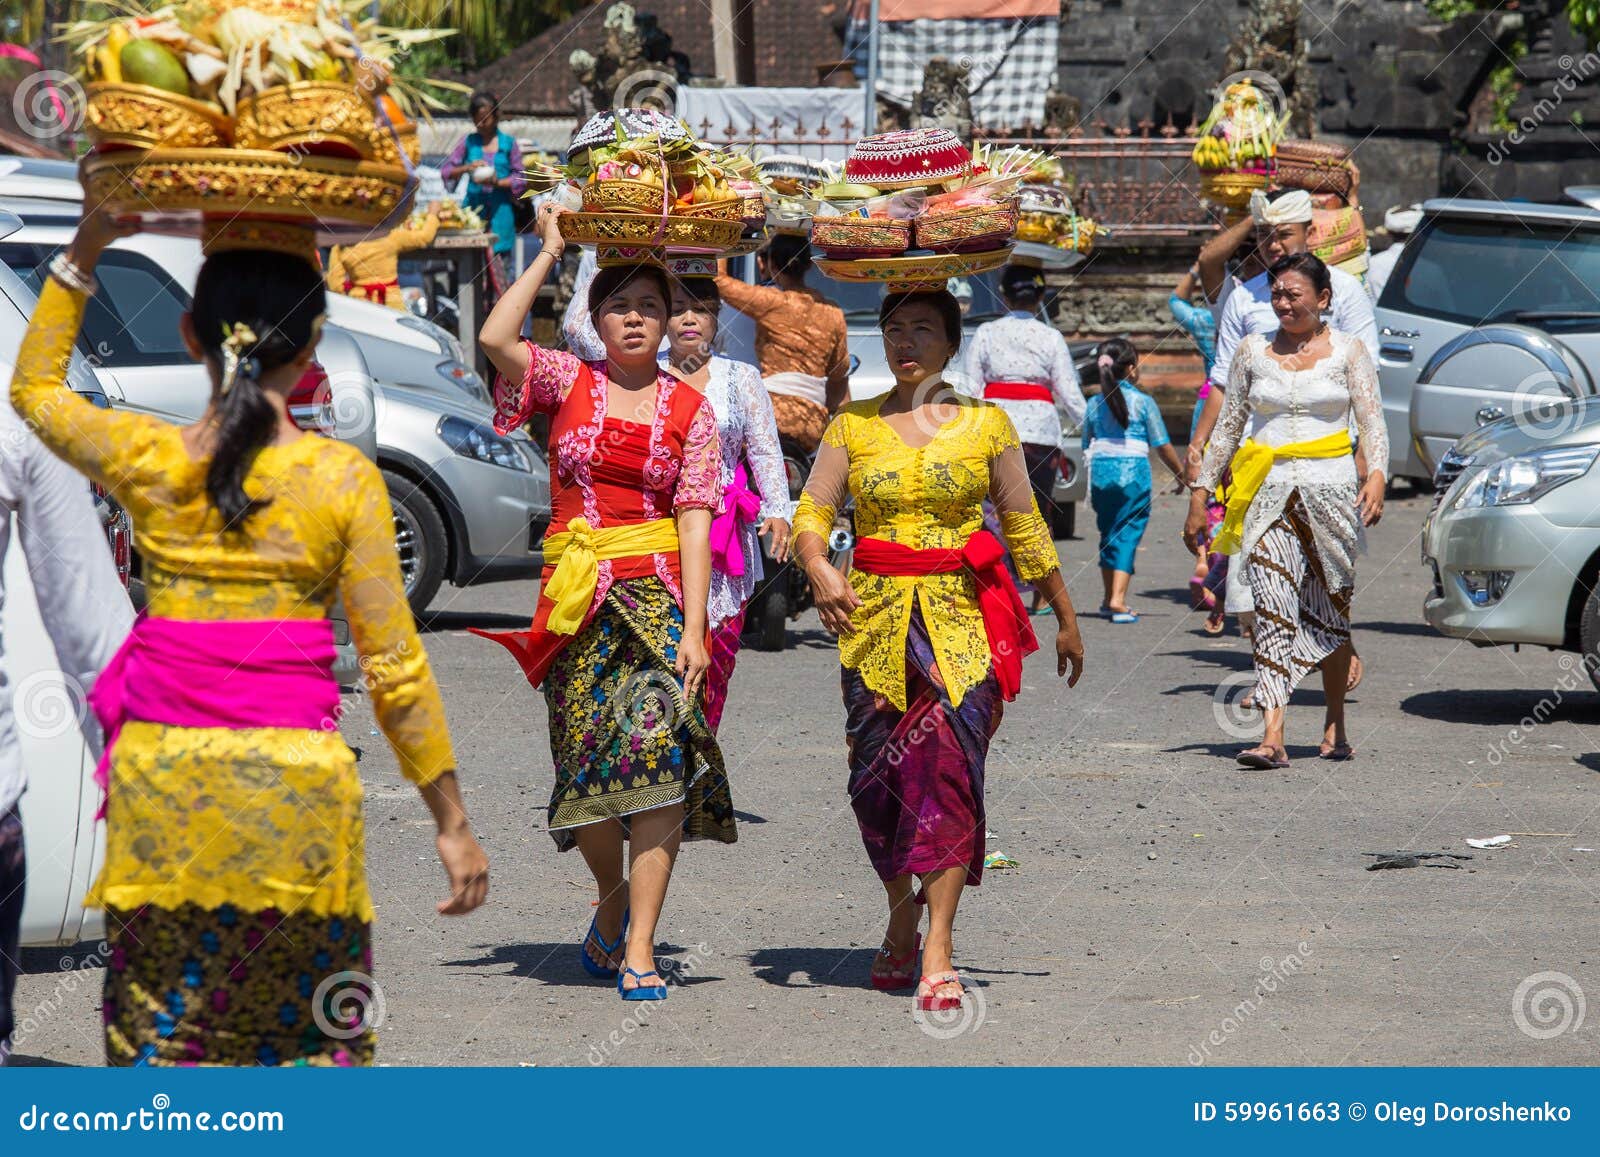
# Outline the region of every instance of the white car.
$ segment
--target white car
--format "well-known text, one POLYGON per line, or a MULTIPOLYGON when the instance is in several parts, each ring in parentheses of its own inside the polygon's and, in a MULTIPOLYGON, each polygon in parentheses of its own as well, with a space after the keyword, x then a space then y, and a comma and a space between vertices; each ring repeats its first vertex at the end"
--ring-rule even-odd
MULTIPOLYGON (((6 643, 6 675, 13 689, 25 687, 46 725, 16 729, 30 785, 21 802, 29 871, 20 936, 24 945, 71 943, 98 936, 103 925, 101 914, 83 909, 81 902, 103 859, 103 829, 93 821, 99 798, 92 776, 97 757, 77 723, 84 706, 69 690, 42 620, 24 554, 17 543, 4 560, 4 603, 0 621, 6 643)), ((31 290, 0 264, 0 390, 9 391, 12 366, 36 298, 31 290)), ((105 405, 96 377, 84 359, 75 353, 68 368, 68 380, 76 390, 105 405)), ((0 213, 0 237, 7 232, 7 217, 0 213)))

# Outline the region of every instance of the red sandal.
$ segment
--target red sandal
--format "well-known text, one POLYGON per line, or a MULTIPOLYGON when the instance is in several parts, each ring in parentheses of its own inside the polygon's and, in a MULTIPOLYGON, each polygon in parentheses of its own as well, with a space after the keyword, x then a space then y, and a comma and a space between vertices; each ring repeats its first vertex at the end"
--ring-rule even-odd
POLYGON ((952 983, 960 985, 960 976, 952 970, 924 976, 918 984, 918 992, 915 998, 915 1005, 918 1010, 927 1012, 950 1011, 961 1008, 966 993, 963 985, 961 996, 938 996, 935 991, 941 986, 952 983), (925 984, 928 988, 928 994, 924 996, 921 990, 925 984))
POLYGON ((915 937, 913 948, 900 958, 892 957, 887 954, 887 944, 879 950, 878 956, 883 958, 889 966, 889 972, 870 972, 871 987, 879 991, 897 991, 912 987, 916 985, 914 965, 920 951, 922 939, 919 931, 915 937))

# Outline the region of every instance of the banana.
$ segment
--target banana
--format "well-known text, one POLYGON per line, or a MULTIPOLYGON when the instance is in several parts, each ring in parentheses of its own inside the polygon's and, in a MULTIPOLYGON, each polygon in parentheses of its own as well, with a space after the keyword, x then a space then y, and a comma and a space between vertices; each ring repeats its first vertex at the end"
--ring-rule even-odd
POLYGON ((103 46, 94 52, 95 70, 99 80, 104 83, 121 83, 120 61, 118 55, 112 52, 108 46, 103 46))

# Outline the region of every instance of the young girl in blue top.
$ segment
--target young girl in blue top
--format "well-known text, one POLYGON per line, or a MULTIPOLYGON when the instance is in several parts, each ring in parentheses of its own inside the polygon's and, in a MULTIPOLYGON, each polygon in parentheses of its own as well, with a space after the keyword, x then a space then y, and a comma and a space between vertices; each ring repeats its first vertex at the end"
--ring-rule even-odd
POLYGON ((1102 392, 1089 401, 1082 432, 1082 444, 1090 463, 1090 500, 1101 536, 1099 556, 1105 595, 1101 610, 1115 623, 1136 623, 1139 617, 1127 606, 1127 594, 1137 549, 1147 527, 1152 505, 1152 479, 1149 455, 1153 448, 1176 478, 1183 478, 1182 464, 1172 446, 1163 419, 1153 399, 1137 388, 1137 355, 1130 342, 1114 338, 1100 344, 1097 360, 1102 392))

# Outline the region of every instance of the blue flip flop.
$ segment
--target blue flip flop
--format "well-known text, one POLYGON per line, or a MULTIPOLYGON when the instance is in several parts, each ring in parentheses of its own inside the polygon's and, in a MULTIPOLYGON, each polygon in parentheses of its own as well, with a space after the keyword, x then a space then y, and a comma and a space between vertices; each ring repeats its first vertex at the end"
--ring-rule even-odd
POLYGON ((586 950, 591 938, 607 957, 615 955, 624 943, 629 921, 629 911, 625 910, 621 928, 614 943, 608 944, 598 932, 597 925, 598 912, 592 917, 588 932, 579 947, 580 963, 591 976, 601 979, 610 979, 618 976, 618 970, 597 964, 586 950))
POLYGON ((1131 612, 1113 612, 1110 617, 1110 621, 1115 624, 1132 624, 1139 622, 1139 614, 1131 612))
POLYGON ((668 990, 659 973, 654 969, 641 973, 629 967, 625 967, 617 976, 618 991, 624 1001, 658 1001, 667 999, 668 990), (641 982, 652 975, 662 982, 655 985, 640 984, 632 989, 624 988, 624 975, 630 975, 641 982))

